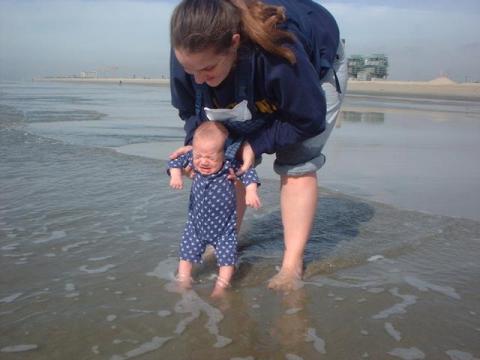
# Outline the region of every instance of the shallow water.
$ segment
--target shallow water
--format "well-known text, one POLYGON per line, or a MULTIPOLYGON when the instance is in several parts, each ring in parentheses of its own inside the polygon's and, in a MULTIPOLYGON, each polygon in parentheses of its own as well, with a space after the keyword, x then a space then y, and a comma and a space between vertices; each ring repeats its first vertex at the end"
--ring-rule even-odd
MULTIPOLYGON (((261 194, 264 205, 260 211, 248 211, 242 231, 239 267, 229 294, 222 302, 209 299, 216 267, 208 262, 196 270, 194 290, 180 295, 171 287, 179 238, 185 221, 188 191, 175 192, 169 189, 163 161, 118 153, 109 147, 153 141, 178 141, 183 133, 168 103, 168 88, 160 88, 34 84, 2 84, 0 102, 0 334, 0 359, 157 359, 162 358, 211 359, 472 359, 480 357, 480 265, 477 258, 480 251, 480 223, 474 220, 406 210, 369 200, 368 194, 353 196, 338 191, 339 186, 322 189, 314 228, 306 252, 306 272, 303 287, 290 294, 277 294, 266 289, 266 282, 275 272, 282 255, 282 234, 278 198, 278 181, 264 179, 261 194)), ((367 136, 360 123, 349 121, 345 120, 329 150, 348 139, 356 142, 356 152, 369 152, 358 138, 367 136)), ((410 112, 396 108, 413 133, 418 123, 410 112)), ((348 102, 348 111, 359 113, 358 103, 348 102)), ((372 109, 371 99, 363 99, 361 105, 372 109)), ((438 116, 423 109, 425 119, 438 116)), ((416 139, 403 139, 398 146, 412 142, 416 139)), ((338 168, 338 175, 354 171, 338 168)), ((378 152, 387 151, 379 140, 378 152)), ((473 139, 480 134, 467 130, 473 139)), ((349 182, 338 177, 338 184, 349 182)), ((387 109, 384 117, 392 120, 387 109)))
POLYGON ((445 101, 447 102, 416 99, 406 101, 353 97, 347 99, 334 136, 327 145, 327 163, 320 175, 321 183, 326 187, 406 209, 419 210, 430 213, 480 220, 480 168, 476 157, 480 150, 480 103, 476 102, 445 101))

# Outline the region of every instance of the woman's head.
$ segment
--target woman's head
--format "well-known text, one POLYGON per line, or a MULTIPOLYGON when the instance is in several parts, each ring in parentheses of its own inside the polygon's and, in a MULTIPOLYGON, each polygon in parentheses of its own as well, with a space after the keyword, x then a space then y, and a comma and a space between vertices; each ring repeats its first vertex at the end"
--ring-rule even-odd
POLYGON ((241 18, 239 10, 228 1, 222 0, 183 0, 175 9, 171 19, 171 44, 174 49, 176 57, 187 73, 193 75, 197 83, 206 83, 212 87, 218 86, 228 75, 236 60, 236 55, 240 42, 240 28, 241 18))
POLYGON ((292 51, 281 45, 287 41, 292 41, 293 37, 290 33, 278 29, 277 25, 285 20, 284 8, 266 5, 260 1, 252 0, 183 0, 174 10, 171 20, 170 29, 171 45, 174 49, 177 59, 187 72, 194 76, 196 83, 206 83, 212 87, 218 86, 228 75, 236 61, 238 48, 241 42, 251 41, 259 45, 267 51, 285 58, 291 63, 295 63, 295 57, 292 51))
POLYGON ((171 20, 170 28, 171 44, 174 49, 181 49, 188 52, 193 53, 201 52, 205 50, 211 50, 219 54, 227 52, 231 46, 232 36, 240 32, 241 20, 240 10, 233 5, 229 1, 221 0, 183 0, 174 10, 171 20))

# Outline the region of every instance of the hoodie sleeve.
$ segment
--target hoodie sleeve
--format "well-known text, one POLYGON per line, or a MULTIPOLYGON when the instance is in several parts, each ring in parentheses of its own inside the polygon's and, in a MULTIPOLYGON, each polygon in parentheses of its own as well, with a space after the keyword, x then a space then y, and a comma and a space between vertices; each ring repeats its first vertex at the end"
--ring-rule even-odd
POLYGON ((268 115, 267 125, 262 129, 246 136, 257 157, 263 153, 273 153, 283 148, 319 134, 325 130, 326 103, 325 96, 320 83, 319 76, 310 62, 304 48, 297 42, 288 45, 294 52, 296 56, 296 63, 292 65, 284 59, 263 52, 258 55, 256 74, 256 88, 263 90, 265 98, 275 104, 277 110, 272 114, 268 115))
POLYGON ((186 135, 184 143, 186 145, 191 144, 194 131, 202 121, 200 116, 195 114, 195 90, 192 78, 185 72, 175 56, 173 49, 172 48, 170 56, 170 84, 172 105, 178 109, 179 116, 184 122, 184 128, 186 135))
POLYGON ((175 168, 183 169, 187 167, 188 166, 193 167, 193 156, 192 151, 190 151, 174 159, 168 161, 167 164, 167 173, 170 177, 170 169, 175 168))

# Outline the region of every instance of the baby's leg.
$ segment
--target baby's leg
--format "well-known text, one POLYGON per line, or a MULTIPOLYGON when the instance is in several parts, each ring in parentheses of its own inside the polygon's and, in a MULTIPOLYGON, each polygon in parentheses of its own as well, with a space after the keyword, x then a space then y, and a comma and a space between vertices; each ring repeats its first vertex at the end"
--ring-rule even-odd
POLYGON ((181 289, 187 289, 191 287, 192 281, 191 272, 192 274, 192 267, 193 267, 191 262, 184 260, 180 260, 177 274, 176 279, 176 280, 179 285, 181 289))
POLYGON ((230 282, 234 272, 234 266, 220 266, 219 271, 219 272, 215 286, 212 292, 211 297, 216 298, 220 297, 224 295, 226 290, 230 285, 230 282))

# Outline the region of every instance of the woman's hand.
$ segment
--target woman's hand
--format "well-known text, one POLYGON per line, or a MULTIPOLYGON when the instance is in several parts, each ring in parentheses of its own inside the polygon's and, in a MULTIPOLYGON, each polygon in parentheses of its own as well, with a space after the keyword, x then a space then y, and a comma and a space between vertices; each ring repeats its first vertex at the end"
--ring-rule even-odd
POLYGON ((244 142, 241 147, 239 153, 241 157, 241 159, 243 163, 239 170, 238 170, 236 174, 237 176, 241 175, 246 172, 249 168, 253 167, 255 160, 255 155, 251 146, 248 142, 244 142))
POLYGON ((191 145, 187 145, 179 148, 169 155, 170 160, 171 159, 174 159, 192 150, 192 146, 191 145))

